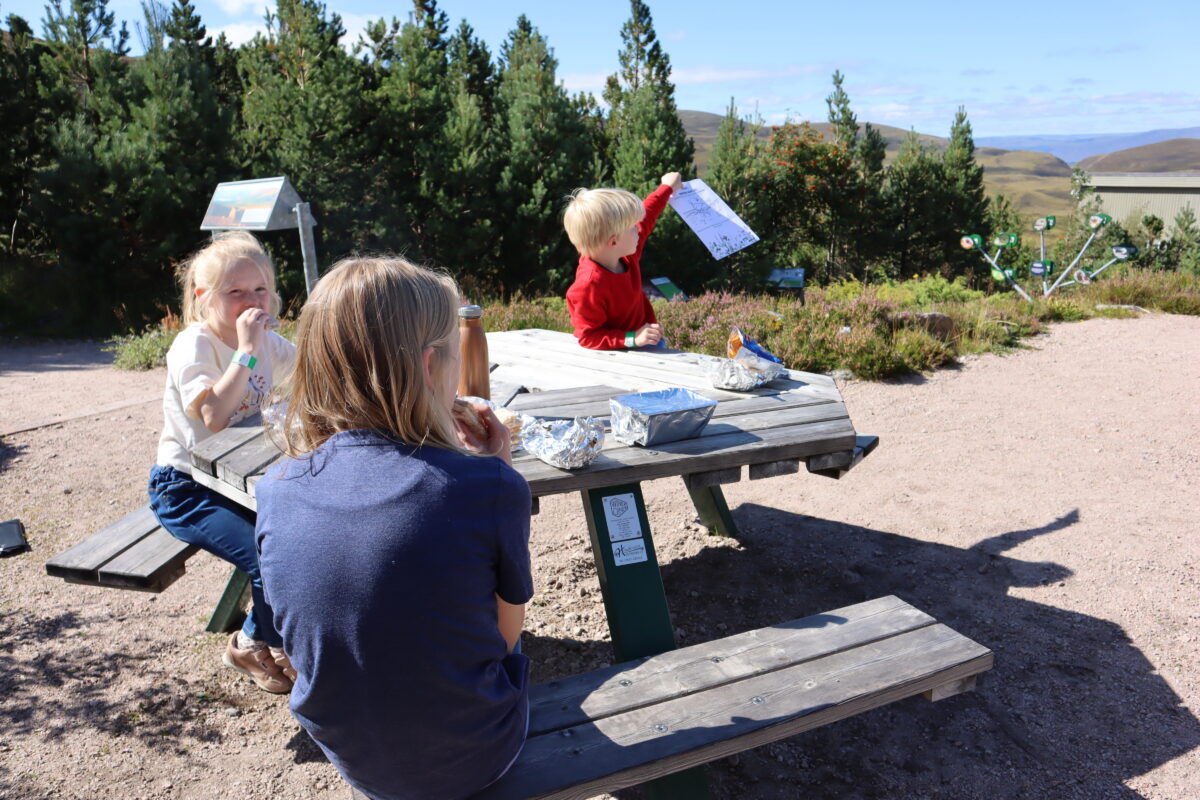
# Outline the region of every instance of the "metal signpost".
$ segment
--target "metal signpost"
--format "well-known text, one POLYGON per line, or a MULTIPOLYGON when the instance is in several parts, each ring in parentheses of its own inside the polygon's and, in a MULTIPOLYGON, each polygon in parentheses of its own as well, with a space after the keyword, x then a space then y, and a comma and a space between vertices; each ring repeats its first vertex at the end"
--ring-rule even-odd
MULTIPOLYGON (((1055 227, 1056 218, 1052 216, 1038 218, 1033 225, 1040 238, 1040 259, 1030 265, 1031 276, 1041 279, 1043 292, 1042 299, 1047 298, 1060 287, 1075 284, 1089 284, 1097 276, 1114 263, 1134 258, 1138 251, 1134 245, 1120 245, 1112 248, 1113 258, 1098 269, 1090 272, 1085 269, 1074 269, 1081 259, 1101 229, 1112 221, 1108 214, 1094 214, 1088 218, 1087 223, 1092 232, 1077 255, 1051 285, 1050 279, 1056 268, 1055 263, 1045 257, 1045 231, 1055 227), (1069 275, 1073 276, 1073 280, 1065 280, 1069 275)), ((966 250, 978 250, 991 267, 991 275, 996 282, 1007 283, 1026 300, 1033 303, 1033 298, 1017 283, 1013 268, 1001 268, 997 262, 1004 248, 1018 244, 1020 240, 1017 234, 997 233, 991 243, 997 247, 996 253, 990 257, 986 251, 982 238, 977 235, 964 235, 960 240, 960 245, 966 250)))
POLYGON ((317 224, 311 213, 309 204, 302 201, 286 177, 279 177, 221 183, 217 185, 201 225, 200 230, 242 230, 265 231, 295 229, 299 231, 307 294, 311 292, 318 278, 315 244, 312 229, 317 224))

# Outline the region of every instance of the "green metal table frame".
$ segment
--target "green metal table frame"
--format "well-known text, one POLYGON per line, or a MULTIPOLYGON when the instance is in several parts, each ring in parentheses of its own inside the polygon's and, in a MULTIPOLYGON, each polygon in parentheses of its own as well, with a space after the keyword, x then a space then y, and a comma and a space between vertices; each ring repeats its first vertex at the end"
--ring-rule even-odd
POLYGON ((246 573, 235 567, 217 604, 206 627, 206 631, 214 633, 227 633, 239 629, 246 617, 250 591, 250 578, 246 573))
MULTIPOLYGON (((581 491, 595 562, 616 660, 620 662, 649 656, 676 649, 677 645, 644 501, 639 482, 581 491)), ((646 797, 652 800, 702 800, 709 797, 706 775, 701 766, 645 783, 641 787, 646 797)), ((702 522, 715 532, 724 535, 736 535, 736 530, 720 486, 688 489, 702 522)))

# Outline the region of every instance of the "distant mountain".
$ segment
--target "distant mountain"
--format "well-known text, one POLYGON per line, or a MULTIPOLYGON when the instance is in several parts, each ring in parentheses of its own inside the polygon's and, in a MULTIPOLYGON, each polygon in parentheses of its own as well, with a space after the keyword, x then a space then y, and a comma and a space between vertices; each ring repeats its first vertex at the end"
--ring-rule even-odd
POLYGON ((1200 138, 1177 138, 1085 158, 1077 166, 1091 172, 1161 172, 1200 171, 1200 138))
MULTIPOLYGON (((1055 156, 1046 153, 979 146, 976 151, 976 160, 984 169, 985 187, 990 196, 1001 192, 1011 201, 1020 213, 1030 216, 1053 215, 1067 217, 1073 206, 1070 194, 1071 167, 1055 156)), ((686 131, 696 141, 696 169, 702 178, 706 171, 713 144, 722 119, 721 115, 695 111, 679 111, 686 131)), ((898 153, 910 131, 890 126, 872 124, 887 140, 886 162, 890 163, 898 153)), ((919 133, 920 142, 939 151, 947 147, 948 139, 919 133)), ((831 127, 828 123, 814 123, 813 128, 828 137, 831 127)), ((771 128, 763 127, 758 134, 764 138, 769 137, 771 128)))
POLYGON ((995 136, 987 137, 975 137, 976 145, 1010 149, 1017 149, 1051 153, 1069 164, 1073 164, 1089 157, 1179 138, 1200 138, 1200 127, 1164 129, 1133 133, 1111 134, 995 136))

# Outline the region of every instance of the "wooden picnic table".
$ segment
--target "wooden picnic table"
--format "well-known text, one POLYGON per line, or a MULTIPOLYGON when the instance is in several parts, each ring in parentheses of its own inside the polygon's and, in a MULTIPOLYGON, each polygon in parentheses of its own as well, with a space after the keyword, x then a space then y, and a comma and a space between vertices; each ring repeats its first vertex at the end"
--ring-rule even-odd
MULTIPOLYGON (((527 479, 536 506, 538 497, 581 491, 614 647, 619 661, 672 650, 676 645, 640 485, 642 481, 681 475, 704 523, 719 534, 737 533, 720 486, 740 480, 745 466, 751 480, 799 472, 801 460, 814 470, 848 466, 856 445, 856 434, 834 380, 828 376, 796 371, 748 393, 714 389, 700 367, 698 354, 676 351, 592 351, 581 348, 569 334, 536 329, 488 333, 489 358, 498 365, 491 373, 494 385, 522 386, 530 391, 510 396, 508 407, 538 418, 609 417, 608 398, 629 392, 684 387, 719 401, 711 420, 699 437, 649 447, 631 446, 606 436, 600 456, 585 469, 556 469, 523 451, 514 452, 513 465, 527 479)), ((256 484, 281 454, 260 426, 232 427, 203 441, 192 454, 193 476, 199 482, 254 510, 256 484)))
MULTIPOLYGON (((493 400, 529 416, 544 419, 609 416, 609 398, 621 394, 682 386, 719 401, 710 422, 697 438, 646 447, 627 445, 607 436, 597 459, 586 467, 570 471, 550 466, 522 450, 514 452, 513 465, 528 480, 536 514, 538 497, 580 491, 617 662, 665 653, 677 647, 640 483, 646 480, 681 476, 704 523, 719 534, 737 533, 720 485, 741 480, 743 466, 751 480, 797 473, 803 460, 811 471, 837 476, 864 453, 863 441, 856 434, 836 384, 830 376, 794 371, 749 393, 714 389, 700 366, 698 354, 671 350, 593 351, 581 348, 570 334, 537 329, 488 333, 493 400)), ((257 482, 281 454, 261 427, 232 427, 205 440, 191 453, 194 479, 254 510, 257 482)), ((702 796, 698 777, 684 772, 670 779, 684 782, 666 793, 676 796, 702 796)))

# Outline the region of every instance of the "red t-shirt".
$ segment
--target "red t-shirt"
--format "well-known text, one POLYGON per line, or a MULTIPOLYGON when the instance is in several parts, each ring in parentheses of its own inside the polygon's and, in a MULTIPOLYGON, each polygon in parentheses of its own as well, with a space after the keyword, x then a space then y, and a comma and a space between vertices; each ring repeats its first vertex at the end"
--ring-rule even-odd
POLYGON ((673 191, 665 184, 660 186, 643 201, 645 215, 640 223, 637 248, 634 253, 621 259, 626 269, 624 273, 615 274, 587 256, 580 257, 574 282, 566 293, 568 308, 574 328, 574 334, 582 346, 591 349, 624 349, 625 333, 657 321, 651 303, 643 292, 640 260, 645 243, 673 191))

